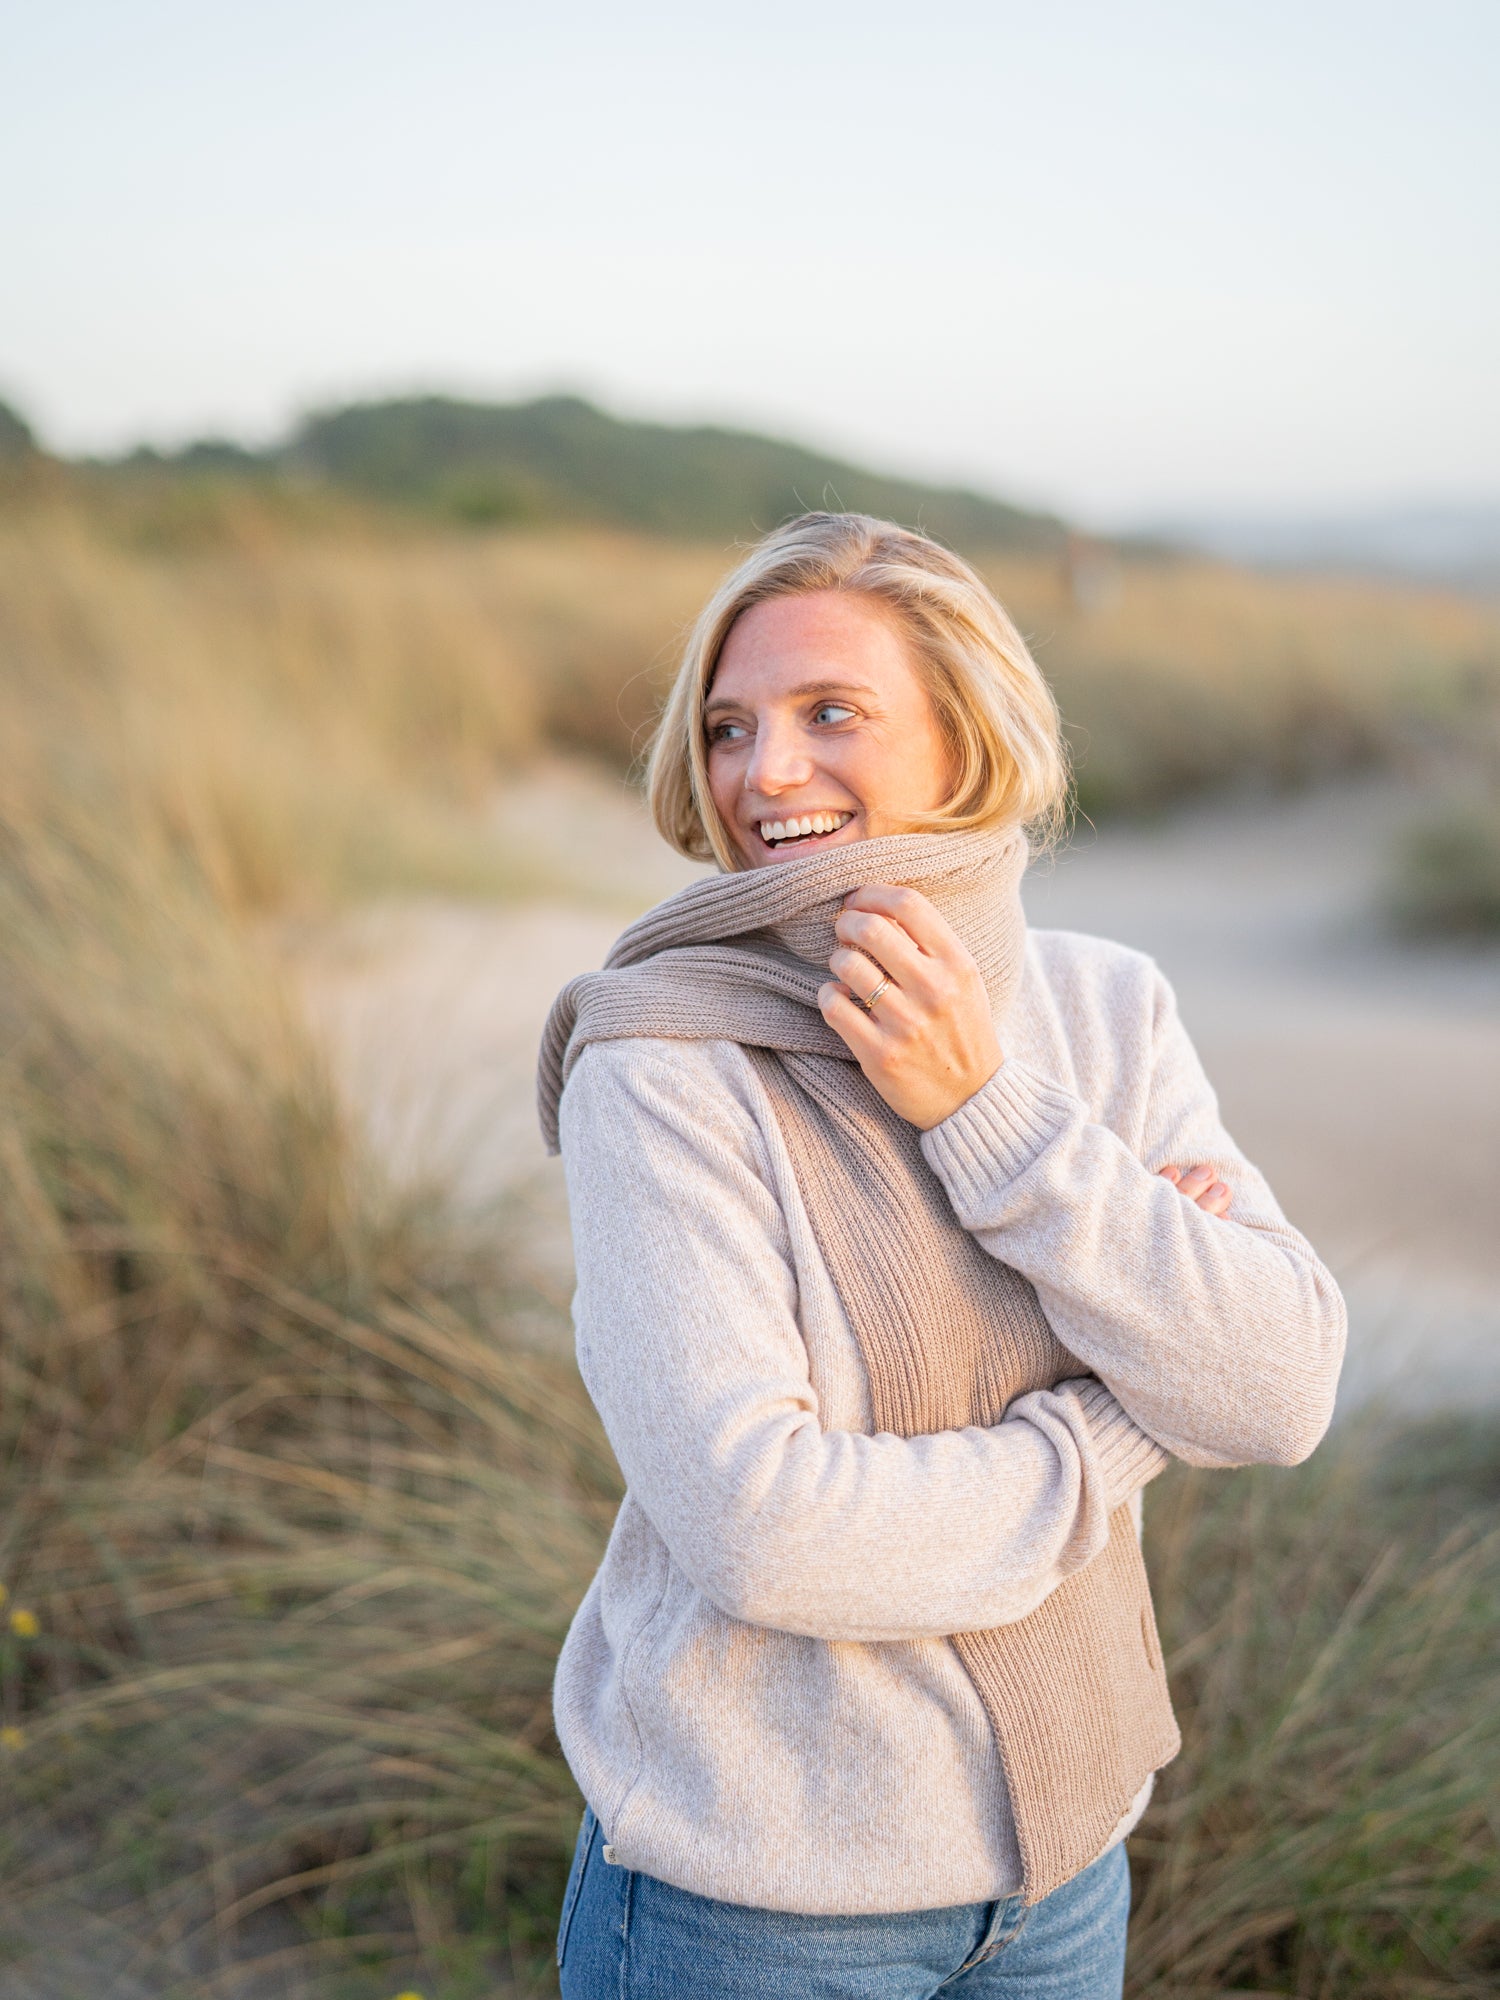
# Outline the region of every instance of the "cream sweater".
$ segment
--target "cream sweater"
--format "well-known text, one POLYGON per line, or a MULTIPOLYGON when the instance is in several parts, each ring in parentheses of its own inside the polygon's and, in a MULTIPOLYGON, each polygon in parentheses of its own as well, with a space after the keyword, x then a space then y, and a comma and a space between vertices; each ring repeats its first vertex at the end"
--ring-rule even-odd
MULTIPOLYGON (((562 1100, 561 1125, 579 1275, 575 1309, 580 1364, 629 1488, 602 1564, 573 1623, 558 1666, 554 1703, 562 1747, 619 1863, 725 1900, 812 1913, 895 1911, 998 1898, 1021 1887, 1019 1856, 990 1722, 946 1635, 1018 1619, 1105 1544, 1109 1513, 1175 1455, 1202 1466, 1301 1460, 1327 1428, 1343 1348, 1345 1316, 1336 1285, 1227 1135, 1164 978, 1142 954, 1079 934, 1033 931, 996 1078, 922 1142, 963 1226, 1032 1282, 1058 1337, 1093 1376, 1017 1398, 998 1425, 913 1438, 873 1435, 862 1355, 815 1242, 778 1126, 747 1058, 735 1043, 636 1039, 594 1044, 580 1056, 562 1100), (1208 1217, 1153 1170, 1202 1160, 1213 1165, 1235 1193, 1229 1219, 1208 1217)), ((1113 1835, 1139 1816, 1148 1786, 1113 1835)))

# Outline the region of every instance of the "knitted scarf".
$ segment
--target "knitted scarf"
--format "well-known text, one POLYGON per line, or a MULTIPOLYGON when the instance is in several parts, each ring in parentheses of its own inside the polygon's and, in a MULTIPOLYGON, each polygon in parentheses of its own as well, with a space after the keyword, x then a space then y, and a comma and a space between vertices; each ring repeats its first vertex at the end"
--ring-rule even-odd
MULTIPOLYGON (((816 1007, 844 894, 871 882, 917 887, 947 919, 980 966, 997 1021, 1007 1014, 1022 975, 1025 929, 1018 890, 1029 850, 1020 830, 885 836, 694 884, 647 913, 617 940, 602 971, 578 976, 557 997, 543 1037, 538 1080, 540 1117, 549 1150, 558 1151, 558 1106, 572 1062, 591 1041, 634 1036, 734 1040, 745 1046, 772 1103, 817 1240, 866 1362, 875 1430, 907 1437, 999 1421, 1014 1397, 1086 1372, 1058 1341, 1028 1280, 986 1252, 957 1222, 941 1184, 922 1158, 917 1130, 886 1106, 816 1007)), ((1149 1773, 1175 1756, 1180 1742, 1168 1695, 1144 1567, 1128 1506, 1115 1510, 1106 1547, 1020 1621, 950 1639, 988 1714, 1006 1777, 1024 1872, 1024 1899, 1033 1903, 1072 1877, 1101 1851, 1149 1773)))

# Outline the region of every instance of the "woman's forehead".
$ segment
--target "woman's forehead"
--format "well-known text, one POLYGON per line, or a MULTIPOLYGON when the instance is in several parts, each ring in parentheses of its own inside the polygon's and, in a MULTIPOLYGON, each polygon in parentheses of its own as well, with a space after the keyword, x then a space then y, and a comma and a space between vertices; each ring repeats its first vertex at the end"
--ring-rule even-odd
POLYGON ((710 702, 794 699, 860 690, 870 694, 893 693, 903 684, 918 679, 908 642, 893 614, 867 597, 837 590, 774 597, 750 607, 736 620, 723 647, 711 687, 710 702))

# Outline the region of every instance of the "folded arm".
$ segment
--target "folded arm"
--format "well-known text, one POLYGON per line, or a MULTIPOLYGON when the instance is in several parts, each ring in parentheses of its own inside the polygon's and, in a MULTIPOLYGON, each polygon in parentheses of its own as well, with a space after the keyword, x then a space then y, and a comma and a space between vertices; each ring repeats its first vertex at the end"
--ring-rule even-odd
POLYGON ((945 1183, 959 1219, 988 1250, 1029 1278, 1060 1341, 1110 1387, 1136 1422, 1176 1456, 1198 1465, 1300 1462, 1328 1428, 1344 1348, 1346 1315, 1338 1286, 1302 1235, 1287 1223, 1267 1185, 1222 1127, 1215 1095, 1179 1018, 1170 985, 1155 973, 1150 1082, 1138 1154, 1070 1092, 1012 1057, 958 1111, 923 1135, 923 1153, 945 1183), (1227 1215, 1205 1212, 1158 1173, 1162 1165, 1208 1162, 1232 1193, 1227 1215))
POLYGON ((731 1617, 825 1639, 886 1640, 945 1635, 1019 1619, 1105 1544, 1110 1514, 1161 1469, 1167 1457, 1100 1382, 1087 1378, 1018 1398, 998 1425, 908 1438, 823 1428, 797 1316, 797 1278, 764 1138, 748 1108, 695 1056, 634 1042, 596 1045, 579 1060, 562 1102, 562 1132, 579 1276, 575 1307, 580 1366, 631 1491, 688 1579, 731 1617))

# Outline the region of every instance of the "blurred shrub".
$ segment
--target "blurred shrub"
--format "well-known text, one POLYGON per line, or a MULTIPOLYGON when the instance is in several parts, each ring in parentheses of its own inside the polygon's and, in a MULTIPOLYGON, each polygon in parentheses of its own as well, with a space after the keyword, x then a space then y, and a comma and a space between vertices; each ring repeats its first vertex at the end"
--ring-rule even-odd
POLYGON ((1487 939, 1500 935, 1500 800, 1479 796, 1455 803, 1407 831, 1398 848, 1390 897, 1391 914, 1398 927, 1413 936, 1444 935, 1487 939))

